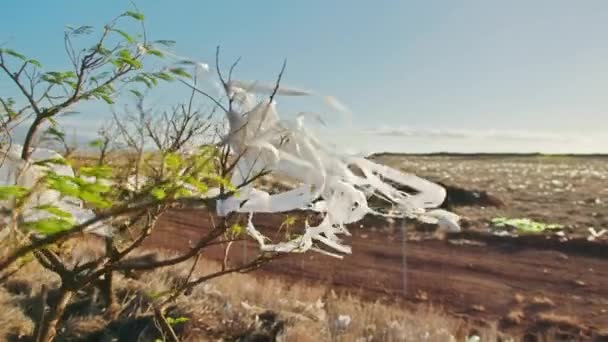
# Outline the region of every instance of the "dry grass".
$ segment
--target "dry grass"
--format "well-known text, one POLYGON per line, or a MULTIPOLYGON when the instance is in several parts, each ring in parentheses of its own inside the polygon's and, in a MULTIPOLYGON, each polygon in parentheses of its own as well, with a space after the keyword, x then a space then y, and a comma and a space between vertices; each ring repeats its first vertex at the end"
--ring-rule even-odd
POLYGON ((564 315, 560 315, 555 313, 549 312, 543 312, 537 314, 536 318, 539 323, 555 326, 566 327, 571 327, 580 328, 582 324, 574 317, 564 315))
MULTIPOLYGON (((252 274, 233 274, 210 282, 197 291, 223 298, 228 306, 236 309, 240 307, 254 314, 269 310, 279 313, 280 317, 286 320, 286 327, 283 338, 287 341, 450 341, 462 340, 472 329, 462 320, 450 317, 440 311, 429 306, 420 306, 415 311, 396 305, 364 301, 357 297, 346 294, 337 294, 326 286, 294 283, 287 283, 276 278, 257 277, 252 274), (348 325, 340 324, 340 316, 351 318, 348 325)), ((487 340, 496 340, 497 333, 494 327, 477 332, 487 340)), ((213 270, 217 265, 206 263, 206 272, 213 270)))
MULTIPOLYGON (((186 317, 188 321, 174 327, 184 341, 216 340, 221 338, 229 340, 253 333, 270 317, 269 329, 281 330, 280 339, 284 341, 402 341, 406 340, 447 341, 461 341, 470 330, 467 324, 430 307, 425 307, 412 311, 396 305, 366 302, 350 295, 338 295, 326 287, 287 283, 275 278, 256 277, 252 274, 232 274, 212 281, 197 288, 187 296, 180 296, 167 313, 172 317, 186 317), (340 318, 350 317, 351 323, 340 324, 340 318)), ((63 341, 87 340, 150 341, 160 338, 150 306, 186 276, 191 265, 186 263, 179 266, 144 273, 138 280, 116 276, 116 290, 121 309, 117 319, 109 321, 96 301, 96 292, 91 289, 77 295, 75 301, 68 309, 58 340, 63 341)), ((0 303, 3 309, 0 313, 0 340, 31 334, 34 318, 39 316, 40 286, 45 283, 52 288, 58 286, 58 278, 31 262, 0 286, 0 303)), ((202 274, 217 270, 219 265, 203 260, 197 272, 202 274)), ((96 251, 95 246, 83 241, 73 253, 82 257, 83 251, 96 251)), ((479 334, 493 340, 490 336, 496 336, 495 329, 489 329, 479 334)))
POLYGON ((545 296, 536 296, 531 300, 532 304, 542 306, 550 307, 554 307, 555 305, 555 303, 549 298, 545 296))
POLYGON ((24 295, 14 295, 10 293, 5 289, 0 287, 0 340, 5 341, 14 340, 31 334, 33 330, 33 323, 25 314, 22 307, 20 305, 24 295))
POLYGON ((520 309, 514 309, 509 312, 505 319, 506 322, 510 324, 516 324, 514 325, 520 324, 523 320, 525 316, 525 313, 520 309))

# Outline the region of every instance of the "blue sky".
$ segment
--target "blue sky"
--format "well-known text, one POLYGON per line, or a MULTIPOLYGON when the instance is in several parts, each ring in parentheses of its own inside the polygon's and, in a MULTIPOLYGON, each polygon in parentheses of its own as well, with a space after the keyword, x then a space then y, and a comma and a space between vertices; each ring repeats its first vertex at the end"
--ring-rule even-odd
MULTIPOLYGON (((273 81, 284 57, 288 62, 285 84, 313 90, 320 94, 336 96, 353 111, 353 124, 358 131, 339 129, 328 135, 339 143, 358 149, 384 149, 410 151, 445 150, 475 151, 479 150, 569 152, 608 152, 608 2, 599 0, 575 1, 557 0, 463 1, 356 1, 352 0, 262 1, 181 1, 139 0, 136 5, 146 15, 147 31, 152 38, 177 40, 175 51, 183 55, 211 63, 216 45, 221 45, 226 63, 239 56, 244 57, 237 74, 244 79, 273 81), (362 144, 367 138, 374 144, 362 144)), ((65 24, 102 26, 107 20, 131 7, 129 1, 44 1, 4 0, 0 28, 0 42, 38 59, 49 68, 66 67, 61 37, 65 24)), ((96 106, 79 120, 96 123, 107 109, 96 106)), ((6 80, 0 78, 0 93, 11 92, 6 80)), ((307 110, 291 103, 283 104, 289 110, 307 110)), ((178 90, 166 93, 165 97, 177 96, 178 90)))

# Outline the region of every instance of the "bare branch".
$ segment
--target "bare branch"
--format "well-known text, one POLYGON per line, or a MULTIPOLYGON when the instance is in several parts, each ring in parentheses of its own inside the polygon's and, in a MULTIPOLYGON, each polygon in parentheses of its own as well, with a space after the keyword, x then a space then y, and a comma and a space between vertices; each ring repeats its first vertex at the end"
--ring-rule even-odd
POLYGON ((1 53, 0 55, 0 69, 4 71, 4 72, 13 82, 17 86, 21 93, 27 100, 34 111, 37 115, 40 115, 41 111, 38 106, 37 102, 34 99, 32 94, 26 90, 23 84, 19 80, 16 76, 17 75, 12 73, 5 64, 1 53))
POLYGON ((269 100, 269 104, 272 103, 273 100, 277 93, 279 89, 280 83, 283 75, 286 68, 287 62, 287 60, 285 59, 282 65, 280 73, 279 73, 276 81, 275 86, 270 96, 269 100))
POLYGON ((224 112, 228 112, 228 109, 224 106, 216 99, 214 97, 183 80, 179 79, 178 81, 182 83, 190 88, 196 92, 204 96, 210 100, 216 105, 221 108, 224 112))

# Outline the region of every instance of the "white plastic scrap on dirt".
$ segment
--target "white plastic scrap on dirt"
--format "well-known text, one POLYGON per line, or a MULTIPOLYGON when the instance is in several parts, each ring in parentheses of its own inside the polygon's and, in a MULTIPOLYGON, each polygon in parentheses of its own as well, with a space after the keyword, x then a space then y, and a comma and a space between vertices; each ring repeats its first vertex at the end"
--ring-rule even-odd
POLYGON ((337 329, 340 330, 346 330, 350 325, 352 321, 352 320, 351 316, 347 315, 339 315, 336 320, 335 323, 337 329))
MULTIPOLYGON (((367 214, 418 218, 426 222, 435 223, 450 231, 459 231, 458 216, 443 210, 425 211, 430 208, 437 208, 443 201, 447 193, 443 187, 414 175, 405 173, 360 157, 356 157, 334 151, 310 132, 303 123, 308 114, 298 114, 295 120, 284 120, 279 117, 275 102, 266 97, 260 101, 255 92, 268 92, 267 87, 244 87, 244 82, 232 82, 229 86, 229 91, 234 98, 235 108, 226 113, 230 128, 228 135, 224 141, 228 143, 235 155, 240 156, 231 180, 237 186, 246 183, 250 177, 265 171, 299 180, 301 184, 294 189, 276 194, 272 194, 255 188, 250 184, 239 189, 239 195, 218 202, 217 208, 219 216, 224 216, 231 212, 251 213, 246 232, 257 241, 263 251, 280 252, 302 252, 313 250, 338 257, 351 253, 351 247, 343 244, 338 234, 350 234, 344 225, 359 221, 367 214), (289 241, 276 243, 270 243, 268 238, 258 231, 251 220, 254 213, 272 213, 308 209, 324 214, 324 218, 318 226, 310 226, 307 222, 303 234, 289 241), (368 207, 367 199, 375 195, 393 205, 397 215, 380 213, 368 207), (397 189, 386 181, 415 189, 416 193, 408 193, 397 189), (357 167, 363 175, 356 175, 348 166, 357 167), (331 252, 318 248, 319 243, 331 248, 331 252)), ((306 95, 301 91, 279 90, 276 95, 306 95)))
POLYGON ((595 240, 600 238, 604 235, 608 233, 608 230, 604 229, 601 229, 598 233, 594 227, 589 227, 588 230, 590 234, 587 239, 587 240, 591 241, 595 241, 595 240))
MULTIPOLYGON (((14 144, 7 150, 0 151, 0 186, 20 186, 30 189, 34 187, 47 171, 52 171, 59 175, 74 177, 74 172, 70 166, 55 163, 35 164, 41 161, 63 159, 61 155, 52 150, 41 148, 33 148, 29 161, 24 161, 21 157, 22 146, 14 144)), ((38 207, 51 205, 61 210, 71 214, 75 224, 79 224, 96 217, 92 210, 84 208, 81 199, 66 197, 62 197, 58 191, 42 187, 31 196, 25 204, 21 219, 26 223, 48 218, 54 216, 49 211, 37 209, 38 207)), ((0 231, 0 240, 8 234, 13 217, 7 214, 0 214, 3 226, 0 231)), ((91 226, 87 231, 102 235, 108 235, 110 230, 100 222, 91 226)), ((7 212, 11 212, 15 201, 9 200, 0 201, 0 207, 7 212)))

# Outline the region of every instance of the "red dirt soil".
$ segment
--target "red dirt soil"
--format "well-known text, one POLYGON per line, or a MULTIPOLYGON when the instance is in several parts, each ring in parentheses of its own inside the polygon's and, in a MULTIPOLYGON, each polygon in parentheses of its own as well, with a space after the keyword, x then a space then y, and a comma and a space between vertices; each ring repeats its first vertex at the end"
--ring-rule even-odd
MULTIPOLYGON (((477 234, 452 234, 443 239, 431 239, 412 241, 412 233, 404 245, 401 230, 373 228, 373 220, 364 220, 365 227, 351 227, 352 236, 345 239, 353 248, 353 254, 340 260, 312 252, 302 255, 293 255, 276 260, 264 267, 263 276, 270 274, 296 281, 305 280, 325 284, 360 295, 368 299, 390 300, 405 306, 415 303, 429 303, 450 313, 477 322, 497 322, 501 331, 517 335, 551 329, 564 332, 582 339, 607 334, 608 326, 608 246, 584 242, 552 243, 544 238, 514 239, 494 238, 477 234)), ((209 214, 202 210, 173 210, 162 216, 146 246, 177 250, 182 250, 198 240, 212 225, 209 214)), ((280 225, 285 216, 258 214, 253 221, 266 232, 280 225)), ((255 256, 255 245, 251 244, 246 247, 233 245, 230 262, 242 262, 243 258, 255 256)), ((209 248, 207 257, 220 260, 223 255, 223 248, 209 248)), ((406 228, 411 232, 413 227, 410 223, 406 228)))

